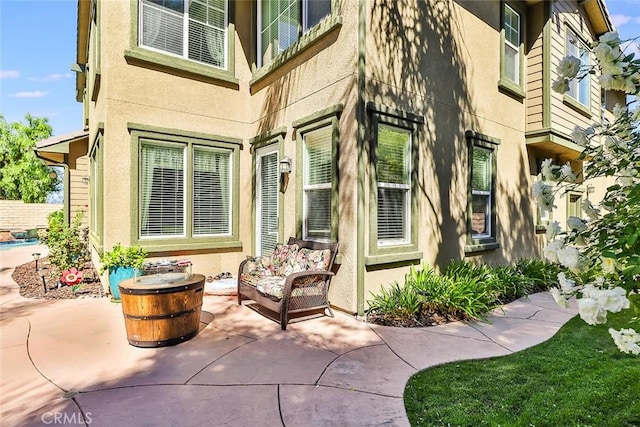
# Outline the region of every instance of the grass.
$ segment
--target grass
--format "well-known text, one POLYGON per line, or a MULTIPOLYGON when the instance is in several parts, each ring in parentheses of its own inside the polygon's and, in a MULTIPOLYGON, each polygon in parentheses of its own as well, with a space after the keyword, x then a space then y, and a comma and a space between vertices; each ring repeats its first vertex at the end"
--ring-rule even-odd
POLYGON ((640 426, 640 357, 619 352, 609 334, 608 328, 628 327, 633 315, 632 309, 616 314, 609 314, 609 321, 606 325, 588 326, 578 316, 569 321, 549 341, 518 353, 502 357, 475 361, 456 362, 422 371, 410 379, 405 390, 405 405, 411 426, 640 426))

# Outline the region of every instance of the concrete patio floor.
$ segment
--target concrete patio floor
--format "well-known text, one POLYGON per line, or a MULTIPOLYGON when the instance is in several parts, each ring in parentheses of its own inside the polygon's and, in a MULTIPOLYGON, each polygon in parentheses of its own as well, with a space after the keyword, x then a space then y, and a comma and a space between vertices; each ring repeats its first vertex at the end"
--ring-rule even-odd
POLYGON ((23 299, 11 277, 13 267, 31 260, 31 252, 47 253, 45 247, 33 246, 0 251, 0 426, 60 425, 129 426, 409 426, 403 402, 403 390, 409 377, 420 370, 450 361, 506 355, 545 341, 578 311, 574 303, 568 311, 557 306, 549 294, 537 294, 514 302, 492 313, 490 323, 454 323, 430 328, 398 328, 369 325, 337 311, 336 318, 325 317, 291 324, 282 332, 280 326, 227 296, 204 296, 200 333, 191 340, 172 347, 144 349, 128 345, 121 306, 110 302, 108 298, 49 301, 23 299))

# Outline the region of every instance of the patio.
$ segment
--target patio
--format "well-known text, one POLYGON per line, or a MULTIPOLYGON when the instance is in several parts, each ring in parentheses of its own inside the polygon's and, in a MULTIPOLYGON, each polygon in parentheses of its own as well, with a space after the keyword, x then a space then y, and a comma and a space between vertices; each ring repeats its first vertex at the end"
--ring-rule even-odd
POLYGON ((0 363, 2 376, 0 418, 3 425, 20 426, 53 424, 56 419, 72 424, 99 426, 128 425, 172 425, 189 426, 212 425, 248 426, 253 425, 319 426, 330 425, 408 425, 402 397, 405 384, 410 376, 419 370, 449 361, 509 354, 546 340, 577 312, 575 305, 569 311, 559 308, 549 294, 535 294, 528 300, 518 300, 493 313, 490 323, 455 323, 429 328, 396 328, 370 325, 338 311, 333 318, 326 317, 290 324, 287 330, 244 306, 238 306, 235 297, 206 295, 203 302, 200 334, 191 340, 173 347, 147 349, 130 346, 127 342, 121 307, 105 298, 51 301, 22 299, 11 277, 12 267, 27 262, 34 246, 0 252, 0 321, 0 363))

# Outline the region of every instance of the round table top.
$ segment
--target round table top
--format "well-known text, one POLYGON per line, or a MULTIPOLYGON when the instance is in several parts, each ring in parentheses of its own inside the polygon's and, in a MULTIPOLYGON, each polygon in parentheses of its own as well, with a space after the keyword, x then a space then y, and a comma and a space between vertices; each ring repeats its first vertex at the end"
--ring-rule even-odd
POLYGON ((175 289, 185 289, 203 287, 204 285, 205 276, 201 274, 193 274, 188 278, 184 279, 184 273, 166 273, 164 274, 141 276, 137 278, 132 278, 125 280, 118 285, 124 291, 153 291, 165 291, 175 289))

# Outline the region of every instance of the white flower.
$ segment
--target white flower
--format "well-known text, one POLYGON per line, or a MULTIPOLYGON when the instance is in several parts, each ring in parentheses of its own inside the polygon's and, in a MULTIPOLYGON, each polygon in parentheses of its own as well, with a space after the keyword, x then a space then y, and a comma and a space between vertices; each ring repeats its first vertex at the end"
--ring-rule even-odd
POLYGON ((546 181, 554 181, 555 177, 553 173, 553 166, 552 164, 553 160, 549 158, 546 158, 542 163, 541 168, 541 172, 543 176, 546 181))
POLYGON ((582 206, 583 210, 589 218, 591 221, 598 219, 599 215, 599 209, 596 209, 592 204, 590 200, 586 199, 583 202, 582 206))
POLYGON ((552 83, 552 90, 558 93, 563 94, 569 91, 569 81, 565 78, 558 78, 560 79, 556 80, 552 83))
POLYGON ((579 126, 576 126, 571 134, 571 137, 574 142, 580 145, 585 146, 589 145, 589 141, 588 137, 596 131, 591 127, 586 128, 586 129, 579 126))
POLYGON ((557 253, 562 247, 563 243, 559 240, 555 240, 547 244, 543 249, 543 254, 545 258, 551 262, 559 262, 557 253))
POLYGON ((617 265, 617 261, 615 259, 607 257, 601 257, 601 266, 604 273, 607 274, 615 273, 617 265))
POLYGON ((619 312, 624 309, 628 309, 630 307, 630 303, 626 296, 626 291, 620 287, 616 287, 612 289, 603 290, 600 294, 597 299, 598 305, 603 309, 615 313, 619 312))
POLYGON ((576 77, 580 69, 581 61, 577 58, 573 56, 563 57, 557 68, 557 72, 560 76, 565 77, 569 79, 576 77))
POLYGON ((567 226, 570 230, 574 230, 578 232, 581 232, 587 229, 587 227, 585 223, 580 218, 573 216, 569 216, 567 219, 567 226))
POLYGON ((566 163, 566 164, 562 166, 560 170, 561 176, 563 178, 571 182, 573 182, 576 180, 576 176, 573 172, 571 166, 569 162, 566 163))
POLYGON ((616 103, 612 111, 615 117, 617 118, 621 118, 622 116, 627 114, 627 107, 618 103, 616 103))
MULTIPOLYGON (((590 298, 595 300, 599 297, 602 292, 602 289, 596 287, 592 284, 586 284, 581 291, 583 298, 590 298)), ((601 286, 604 282, 604 278, 598 278, 599 283, 601 286), (603 279, 600 283, 599 279, 603 279)))
POLYGON ((564 296, 563 296, 558 288, 554 287, 550 289, 550 292, 557 304, 564 308, 568 308, 569 306, 568 302, 564 296))
POLYGON ((545 236, 548 241, 552 241, 561 231, 561 228, 558 221, 553 221, 547 225, 546 230, 545 236))
POLYGON ((567 246, 563 248, 556 251, 556 253, 559 263, 573 271, 580 271, 581 267, 581 263, 580 254, 577 248, 571 246, 567 246))
POLYGON ((619 331, 609 328, 608 332, 609 332, 613 339, 616 345, 621 351, 629 354, 640 355, 640 335, 634 330, 629 328, 625 329, 624 328, 619 331))
POLYGON ((599 42, 608 44, 612 46, 617 46, 621 44, 621 39, 620 41, 619 35, 617 31, 612 31, 604 34, 599 37, 599 42))
POLYGON ((595 48, 594 46, 593 52, 599 62, 611 61, 615 59, 613 48, 609 44, 605 43, 596 43, 595 48))
POLYGON ((557 274, 558 283, 560 284, 561 288, 563 294, 568 294, 566 295, 572 294, 576 291, 575 286, 575 281, 571 279, 566 278, 566 276, 564 272, 562 272, 557 274))
POLYGON ((588 324, 593 325, 606 323, 607 311, 600 307, 595 299, 584 297, 578 300, 578 310, 581 318, 588 324))
POLYGON ((549 210, 553 208, 554 197, 553 194, 552 187, 546 183, 542 181, 538 181, 534 183, 532 191, 533 197, 535 198, 537 205, 543 209, 549 210))

